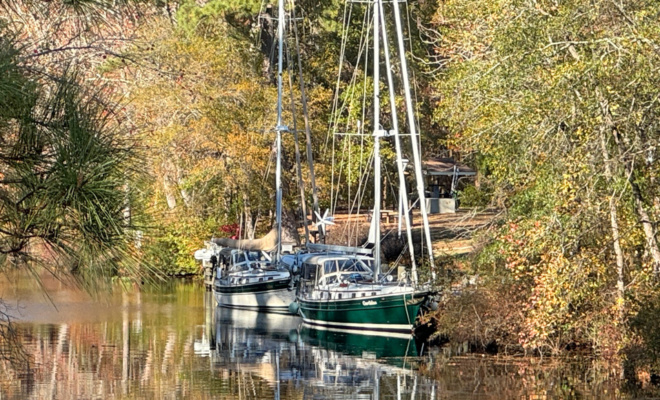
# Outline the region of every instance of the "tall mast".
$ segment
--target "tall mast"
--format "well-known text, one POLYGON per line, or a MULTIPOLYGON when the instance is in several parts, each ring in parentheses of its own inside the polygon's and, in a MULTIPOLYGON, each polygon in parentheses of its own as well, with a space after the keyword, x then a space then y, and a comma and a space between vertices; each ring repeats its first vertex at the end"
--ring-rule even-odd
POLYGON ((284 7, 284 0, 279 0, 278 23, 277 35, 278 37, 278 65, 277 86, 278 90, 277 113, 276 138, 276 224, 277 228, 276 247, 276 254, 275 261, 279 262, 281 258, 282 242, 282 198, 281 175, 281 162, 282 144, 281 133, 289 130, 282 122, 282 96, 283 54, 283 42, 285 18, 284 7))
POLYGON ((414 112, 410 91, 409 77, 407 68, 407 64, 403 39, 402 27, 398 0, 394 0, 393 5, 394 13, 402 76, 404 85, 405 100, 412 145, 413 155, 413 163, 418 194, 420 205, 420 211, 422 215, 424 231, 432 276, 435 281, 435 269, 432 244, 426 204, 420 151, 418 147, 418 137, 414 112))
MULTIPOLYGON (((311 136, 311 132, 308 109, 307 108, 307 100, 302 68, 301 53, 299 46, 299 40, 296 19, 295 8, 291 2, 292 23, 296 44, 296 51, 298 55, 298 69, 303 113, 305 125, 306 143, 306 154, 310 177, 310 181, 312 188, 313 208, 312 217, 315 212, 320 214, 320 211, 318 197, 318 191, 315 179, 315 172, 313 158, 311 136)), ((320 237, 323 241, 323 234, 322 230, 319 230, 321 236, 320 237)), ((305 224, 307 224, 306 216, 305 214, 305 224)), ((305 203, 305 198, 301 200, 305 203)))
MULTIPOLYGON (((403 216, 405 220, 407 241, 411 260, 412 278, 413 282, 417 283, 417 274, 414 247, 412 235, 410 215, 408 212, 408 199, 404 171, 404 166, 402 158, 402 153, 400 136, 396 106, 395 96, 388 42, 388 38, 384 16, 384 8, 381 0, 377 0, 379 7, 381 19, 381 31, 383 39, 383 45, 386 71, 389 93, 391 115, 394 133, 394 137, 400 192, 400 206, 403 207, 403 216)), ((399 223, 402 221, 400 217, 399 223)))
POLYGON ((380 139, 382 135, 382 131, 380 127, 380 105, 379 76, 379 11, 378 0, 374 0, 374 43, 373 48, 374 52, 373 77, 374 92, 373 125, 374 149, 374 205, 373 209, 372 222, 374 246, 374 278, 378 280, 381 270, 380 250, 381 248, 380 243, 381 239, 380 226, 381 181, 380 139))

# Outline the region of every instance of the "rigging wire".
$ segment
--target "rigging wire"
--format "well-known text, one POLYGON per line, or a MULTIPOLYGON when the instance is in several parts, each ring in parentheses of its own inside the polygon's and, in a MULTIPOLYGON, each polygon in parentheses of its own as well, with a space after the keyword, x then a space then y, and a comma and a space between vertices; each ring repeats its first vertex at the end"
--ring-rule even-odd
MULTIPOLYGON (((351 196, 351 191, 352 181, 351 182, 352 173, 351 175, 352 170, 351 166, 352 156, 351 158, 352 152, 352 137, 348 137, 344 139, 349 142, 348 143, 348 157, 347 178, 347 198, 350 202, 351 196)), ((349 226, 349 230, 350 232, 350 228, 349 226)), ((349 214, 350 216, 350 211, 349 214)))
MULTIPOLYGON (((360 152, 359 173, 361 177, 364 172, 364 130, 365 125, 367 90, 366 92, 367 84, 367 76, 366 72, 369 64, 369 52, 365 51, 365 56, 363 84, 362 102, 361 119, 359 120, 358 133, 360 136, 360 152)), ((358 217, 353 225, 352 229, 348 229, 352 237, 356 237, 357 230, 360 225, 359 219, 361 202, 361 196, 358 205, 356 214, 358 217)), ((367 25, 367 31, 365 34, 364 29, 365 25, 363 22, 363 30, 360 34, 364 35, 365 40, 364 44, 366 50, 369 48, 369 41, 370 37, 369 33, 371 25, 370 21, 367 25)), ((371 7, 367 7, 367 12, 365 17, 367 21, 371 20, 371 7)), ((356 196, 358 196, 362 182, 361 180, 358 185, 356 196)), ((352 215, 353 207, 351 207, 349 211, 349 215, 352 215)))
MULTIPOLYGON (((373 167, 373 155, 374 157, 373 151, 369 153, 369 157, 367 160, 367 168, 361 176, 359 183, 358 190, 352 203, 351 208, 352 209, 357 207, 358 212, 354 215, 359 216, 355 220, 355 226, 353 230, 349 229, 345 227, 343 233, 345 234, 348 229, 349 237, 353 237, 357 238, 357 229, 361 226, 361 222, 359 221, 360 209, 362 202, 368 188, 367 182, 369 181, 373 167)), ((350 223, 352 214, 350 214, 346 225, 350 223)))
MULTIPOLYGON (((418 97, 418 84, 417 82, 415 69, 414 67, 410 69, 412 76, 412 80, 413 92, 415 101, 414 105, 415 107, 415 111, 414 113, 418 129, 419 129, 418 136, 419 143, 418 144, 420 150, 422 149, 421 144, 421 126, 419 117, 420 113, 419 105, 420 103, 418 97)), ((406 40, 408 41, 412 60, 416 59, 413 48, 411 39, 412 33, 410 22, 411 19, 410 14, 410 8, 408 3, 406 0, 405 5, 406 15, 406 19, 408 31, 408 36, 406 40)))
MULTIPOLYGON (((340 79, 345 59, 345 54, 340 55, 341 64, 339 67, 339 73, 334 101, 338 108, 333 107, 331 127, 327 131, 333 135, 331 174, 331 209, 333 213, 336 209, 338 200, 337 196, 341 188, 340 184, 341 176, 337 177, 337 185, 335 185, 335 165, 336 139, 340 118, 348 108, 348 117, 350 117, 353 101, 351 101, 355 95, 357 78, 359 71, 358 67, 354 69, 348 84, 348 91, 344 97, 340 107, 339 105, 340 79)), ((370 12, 364 15, 362 23, 361 33, 356 63, 358 66, 363 54, 368 54, 367 47, 368 31, 366 34, 364 29, 368 29, 368 25, 370 16, 370 12)), ((345 53, 345 42, 348 37, 348 28, 352 14, 352 7, 349 15, 349 19, 346 19, 342 28, 343 42, 344 40, 343 48, 345 53)), ((347 131, 350 124, 350 118, 347 118, 345 125, 347 131)))
MULTIPOLYGON (((262 186, 268 178, 272 162, 272 157, 268 157, 267 165, 265 170, 263 173, 261 182, 262 186)), ((256 36, 255 41, 255 45, 259 48, 259 43, 262 39, 263 29, 260 28, 256 36)), ((274 54, 275 46, 271 46, 270 51, 268 55, 269 65, 269 71, 270 69, 270 63, 273 58, 274 54)), ((265 14, 264 12, 266 0, 262 0, 259 13, 260 16, 258 20, 262 18, 260 17, 265 14)), ((274 141, 270 148, 273 148, 275 141, 274 141)), ((265 133, 269 132, 267 130, 261 133, 265 133)))
MULTIPOLYGON (((345 4, 343 18, 340 57, 338 72, 328 134, 332 134, 332 146, 330 207, 333 213, 337 210, 343 178, 346 182, 349 206, 348 211, 349 217, 343 227, 351 233, 359 227, 359 222, 351 224, 354 210, 359 217, 362 202, 367 191, 366 183, 370 176, 369 172, 372 168, 373 153, 369 154, 368 163, 364 164, 365 152, 364 148, 366 137, 364 133, 367 100, 366 96, 369 53, 369 33, 373 24, 371 12, 371 7, 366 7, 363 19, 358 56, 353 73, 347 85, 346 91, 340 98, 342 72, 346 70, 346 49, 348 42, 349 23, 354 13, 353 5, 345 4), (357 76, 363 52, 365 65, 362 92, 362 100, 360 117, 357 121, 357 134, 360 138, 360 154, 359 173, 361 178, 356 181, 357 187, 354 193, 352 180, 353 172, 350 165, 354 159, 353 150, 354 140, 349 133, 346 138, 334 138, 339 135, 340 124, 348 134, 351 130, 352 121, 351 116, 355 103, 354 98, 359 96, 356 89, 357 76), (343 141, 342 156, 338 158, 336 154, 338 141, 343 141), (349 168, 345 163, 347 157, 349 161, 349 168), (339 172, 335 170, 339 162, 339 172), (347 117, 342 122, 342 116, 347 117)), ((413 123, 420 127, 420 110, 417 79, 414 69, 412 73, 415 104, 411 111, 414 115, 413 123)), ((410 19, 411 13, 409 5, 406 3, 407 40, 410 44, 410 36, 412 31, 410 19)), ((421 135, 418 142, 417 138, 411 138, 411 145, 421 149, 421 135)), ((326 134, 324 152, 328 151, 329 138, 326 134)), ((388 186, 390 191, 395 192, 392 180, 388 186)), ((357 235, 348 235, 348 237, 357 237, 357 235)), ((410 131, 415 127, 408 127, 410 131)), ((409 208, 404 204, 404 209, 409 208)), ((410 53, 414 56, 411 48, 410 53)), ((379 83, 373 82, 374 86, 379 83)), ((398 197, 393 193, 394 198, 398 197)))
MULTIPOLYGON (((309 116, 307 98, 302 65, 300 45, 296 15, 296 11, 294 1, 290 0, 291 6, 292 20, 292 24, 296 47, 298 74, 303 114, 305 124, 306 156, 308 166, 313 200, 312 209, 315 212, 320 213, 318 198, 318 189, 316 183, 315 171, 313 157, 311 131, 311 125, 309 116)), ((324 239, 322 233, 320 239, 324 239)), ((304 9, 300 11, 304 14, 304 9)), ((314 218, 312 211, 312 221, 314 218)))
MULTIPOLYGON (((365 69, 363 75, 363 80, 362 111, 360 117, 357 121, 357 134, 340 134, 347 137, 341 140, 343 141, 349 140, 349 150, 352 143, 352 136, 361 136, 360 175, 363 175, 363 170, 364 153, 363 149, 364 143, 364 126, 366 102, 366 89, 367 79, 366 68, 368 61, 368 55, 369 35, 371 23, 371 9, 367 8, 368 12, 364 14, 361 28, 356 65, 360 65, 361 59, 364 53, 365 63, 365 69)), ((340 124, 340 118, 346 110, 348 117, 345 124, 346 131, 350 130, 350 126, 351 122, 350 118, 354 102, 352 99, 356 96, 357 80, 359 73, 359 68, 354 68, 351 78, 348 84, 348 90, 344 96, 341 106, 335 112, 333 116, 332 131, 334 136, 341 135, 337 133, 337 128, 340 124)), ((346 225, 344 225, 344 235, 347 228, 350 232, 350 227, 358 223, 352 224, 350 223, 355 201, 351 206, 351 200, 352 196, 349 195, 347 199, 349 204, 348 211, 349 217, 346 225)), ((337 180, 337 197, 341 189, 340 181, 341 179, 340 175, 337 180)), ((346 25, 344 28, 345 36, 348 37, 348 25, 351 21, 345 21, 346 25)), ((335 196, 332 203, 334 212, 337 206, 338 198, 335 196)), ((358 186, 358 191, 355 196, 362 198, 360 194, 360 186, 358 186)), ((348 184, 349 191, 351 183, 349 179, 348 184)), ((336 98, 340 97, 337 90, 336 98)))
MULTIPOLYGON (((419 117, 420 113, 418 95, 418 83, 416 78, 415 67, 409 69, 412 76, 412 85, 415 102, 414 103, 414 117, 418 130, 416 138, 411 137, 411 141, 416 141, 417 148, 420 149, 420 157, 422 157, 421 128, 420 119, 419 117)), ((412 32, 410 22, 411 18, 410 15, 410 8, 407 1, 405 3, 407 35, 408 36, 403 39, 408 42, 411 59, 415 60, 411 38, 412 36, 412 32)), ((424 254, 425 246, 424 234, 424 229, 420 229, 420 245, 421 254, 424 254)), ((403 31, 401 35, 405 35, 403 31)))
POLYGON ((339 170, 337 176, 337 194, 334 198, 334 204, 331 203, 331 214, 335 214, 336 209, 339 198, 339 196, 341 185, 342 172, 346 166, 345 160, 346 156, 347 141, 343 139, 342 143, 344 147, 342 154, 339 170))
POLYGON ((307 221, 307 213, 304 183, 302 177, 302 169, 299 140, 294 92, 293 81, 293 64, 288 39, 291 34, 292 27, 290 23, 289 26, 289 34, 285 43, 287 61, 287 67, 291 108, 293 128, 294 145, 295 151, 296 169, 301 201, 301 205, 300 209, 302 216, 302 221, 305 233, 305 244, 309 243, 310 237, 309 227, 307 221))
POLYGON ((345 49, 348 35, 346 33, 352 13, 352 4, 347 1, 344 7, 344 12, 342 24, 340 51, 340 55, 338 67, 338 72, 334 95, 329 124, 330 125, 325 139, 324 149, 327 149, 328 140, 329 140, 328 136, 335 131, 331 130, 335 124, 334 118, 337 112, 339 97, 339 92, 342 72, 345 54, 345 49))
MULTIPOLYGON (((347 40, 347 36, 345 32, 347 28, 347 20, 349 20, 352 12, 352 3, 349 8, 349 2, 345 2, 342 29, 342 40, 340 50, 340 57, 338 69, 338 73, 336 85, 335 94, 333 101, 333 106, 331 112, 331 118, 336 113, 338 102, 338 98, 343 61, 345 54, 345 48, 347 40)), ((324 153, 327 152, 328 136, 332 133, 332 143, 331 172, 330 204, 331 209, 333 205, 334 187, 335 146, 336 139, 331 127, 327 132, 324 148, 324 153)))

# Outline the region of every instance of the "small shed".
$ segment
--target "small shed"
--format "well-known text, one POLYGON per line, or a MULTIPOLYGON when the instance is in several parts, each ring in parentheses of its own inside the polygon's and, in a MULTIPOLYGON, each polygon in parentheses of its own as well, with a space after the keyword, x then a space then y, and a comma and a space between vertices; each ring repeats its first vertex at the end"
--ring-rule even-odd
POLYGON ((424 161, 424 171, 428 193, 427 206, 429 213, 454 213, 458 207, 456 195, 456 190, 459 180, 464 177, 475 176, 477 172, 466 165, 451 158, 431 157, 424 161))

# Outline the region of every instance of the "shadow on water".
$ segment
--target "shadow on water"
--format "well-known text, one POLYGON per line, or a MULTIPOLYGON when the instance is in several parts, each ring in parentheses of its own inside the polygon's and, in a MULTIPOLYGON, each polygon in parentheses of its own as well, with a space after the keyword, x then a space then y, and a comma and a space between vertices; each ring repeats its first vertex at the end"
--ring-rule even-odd
POLYGON ((608 366, 585 361, 564 362, 473 356, 448 356, 437 349, 421 352, 421 345, 411 338, 313 329, 302 325, 298 317, 217 308, 214 299, 202 287, 189 282, 176 282, 160 288, 117 290, 101 301, 91 299, 83 293, 55 282, 45 282, 57 310, 28 279, 9 289, 0 282, 0 296, 19 307, 20 315, 16 325, 20 340, 31 360, 29 374, 0 361, 0 399, 154 399, 171 398, 202 399, 370 399, 507 399, 530 398, 631 398, 608 373, 608 366))

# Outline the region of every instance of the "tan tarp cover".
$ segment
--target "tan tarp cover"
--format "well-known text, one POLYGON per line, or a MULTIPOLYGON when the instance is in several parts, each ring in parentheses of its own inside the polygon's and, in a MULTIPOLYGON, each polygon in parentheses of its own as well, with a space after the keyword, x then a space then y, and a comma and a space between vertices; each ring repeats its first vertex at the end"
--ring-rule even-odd
MULTIPOLYGON (((276 246, 277 231, 275 226, 271 231, 261 238, 255 239, 244 239, 214 238, 210 240, 220 246, 251 251, 265 251, 267 252, 275 250, 276 246)), ((282 237, 282 244, 299 244, 299 239, 294 227, 289 224, 283 224, 282 237)))
POLYGON ((262 237, 257 239, 241 239, 241 240, 226 238, 213 238, 211 241, 223 247, 227 247, 251 251, 266 251, 266 252, 274 250, 276 246, 276 241, 277 233, 276 229, 272 229, 269 233, 262 237))

